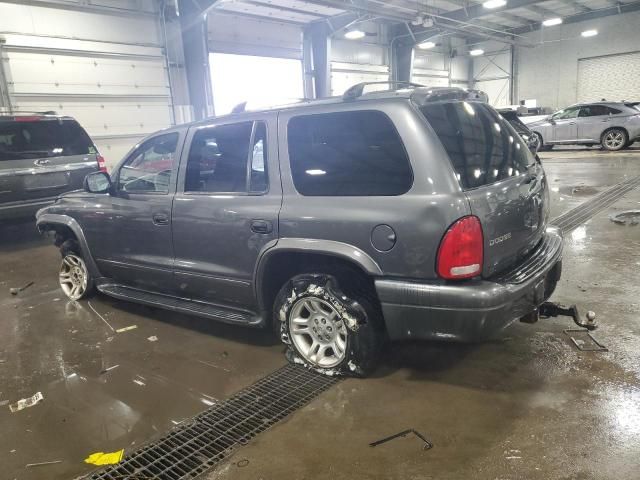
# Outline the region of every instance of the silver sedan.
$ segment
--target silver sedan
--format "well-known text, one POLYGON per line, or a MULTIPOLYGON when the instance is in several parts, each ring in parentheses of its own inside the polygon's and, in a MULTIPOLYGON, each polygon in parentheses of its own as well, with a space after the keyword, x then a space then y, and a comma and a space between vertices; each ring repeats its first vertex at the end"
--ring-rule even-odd
POLYGON ((527 125, 535 134, 538 138, 540 147, 549 149, 558 144, 570 144, 591 145, 601 144, 603 148, 613 151, 620 150, 640 139, 640 104, 636 102, 598 102, 573 105, 546 118, 527 125))

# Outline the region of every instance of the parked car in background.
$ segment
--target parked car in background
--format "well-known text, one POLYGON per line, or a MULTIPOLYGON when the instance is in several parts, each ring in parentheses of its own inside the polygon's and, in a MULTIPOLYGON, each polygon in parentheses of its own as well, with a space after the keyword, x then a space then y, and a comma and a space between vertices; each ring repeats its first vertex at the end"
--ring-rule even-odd
POLYGON ((640 113, 635 102, 598 102, 573 105, 557 112, 544 119, 526 125, 537 135, 540 148, 551 148, 555 145, 572 145, 570 144, 593 146, 599 144, 606 150, 615 151, 625 148, 640 139, 640 113))
POLYGON ((288 349, 290 359, 327 374, 346 373, 365 375, 375 362, 384 339, 418 339, 476 341, 488 338, 519 318, 537 319, 537 307, 551 296, 561 275, 562 238, 557 229, 549 227, 549 189, 545 171, 510 124, 473 92, 455 88, 413 88, 364 94, 362 83, 347 91, 344 96, 264 111, 241 112, 162 130, 138 144, 110 174, 99 172, 88 175, 84 191, 66 194, 36 215, 39 231, 52 233, 63 257, 59 272, 60 286, 69 299, 78 300, 96 290, 114 297, 244 326, 272 326, 288 349))
POLYGON ((511 125, 522 138, 525 142, 533 154, 536 155, 539 147, 539 143, 538 136, 533 133, 520 119, 516 111, 511 109, 499 109, 498 111, 511 125))
POLYGON ((12 218, 33 216, 39 208, 55 201, 58 195, 73 190, 81 189, 86 175, 97 170, 106 171, 104 160, 85 131, 74 118, 52 114, 17 113, 8 115, 0 115, 0 220, 12 218))

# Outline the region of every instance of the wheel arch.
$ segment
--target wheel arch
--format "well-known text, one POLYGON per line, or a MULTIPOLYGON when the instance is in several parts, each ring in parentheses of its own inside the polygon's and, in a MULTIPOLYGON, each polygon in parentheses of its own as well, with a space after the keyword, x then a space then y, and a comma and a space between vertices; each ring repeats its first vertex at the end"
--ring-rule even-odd
POLYGON ((276 245, 262 254, 256 268, 254 276, 255 295, 261 310, 270 311, 278 291, 287 280, 296 274, 307 273, 310 268, 339 267, 370 280, 373 286, 373 276, 381 276, 383 272, 379 266, 367 253, 356 247, 340 242, 325 240, 293 239, 280 239, 276 245))
POLYGON ((97 266, 92 256, 83 231, 78 222, 73 218, 67 215, 46 213, 38 216, 36 223, 37 228, 40 233, 44 233, 50 231, 54 231, 59 234, 71 234, 77 241, 80 247, 83 258, 91 275, 95 278, 100 276, 97 266))

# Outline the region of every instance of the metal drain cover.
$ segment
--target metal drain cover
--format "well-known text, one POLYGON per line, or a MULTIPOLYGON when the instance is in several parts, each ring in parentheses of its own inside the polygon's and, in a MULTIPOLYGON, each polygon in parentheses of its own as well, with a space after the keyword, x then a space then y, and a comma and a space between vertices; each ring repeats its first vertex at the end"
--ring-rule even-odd
POLYGON ((166 436, 129 454, 118 464, 93 473, 84 478, 95 480, 167 480, 192 479, 210 469, 239 446, 244 445, 252 438, 306 404, 328 388, 339 381, 339 377, 324 376, 295 365, 286 365, 230 397, 170 431, 166 436))

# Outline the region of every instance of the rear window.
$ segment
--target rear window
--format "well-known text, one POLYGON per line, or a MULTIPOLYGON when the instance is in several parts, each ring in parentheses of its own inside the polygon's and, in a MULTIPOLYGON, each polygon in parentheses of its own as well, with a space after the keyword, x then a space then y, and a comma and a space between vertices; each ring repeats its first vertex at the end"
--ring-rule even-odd
POLYGON ((406 193, 412 185, 413 177, 408 157, 403 144, 392 122, 384 113, 377 111, 355 111, 293 117, 288 124, 288 142, 290 162, 294 184, 300 194, 310 196, 391 196, 406 193))
POLYGON ((14 160, 62 156, 83 155, 95 153, 95 149, 92 142, 86 133, 75 120, 59 120, 53 120, 0 122, 0 161, 7 160, 14 160))
POLYGON ((522 173, 536 161, 521 138, 505 119, 489 106, 481 103, 460 101, 429 104, 419 108, 439 138, 450 158, 462 189, 471 189, 491 184, 522 173))

